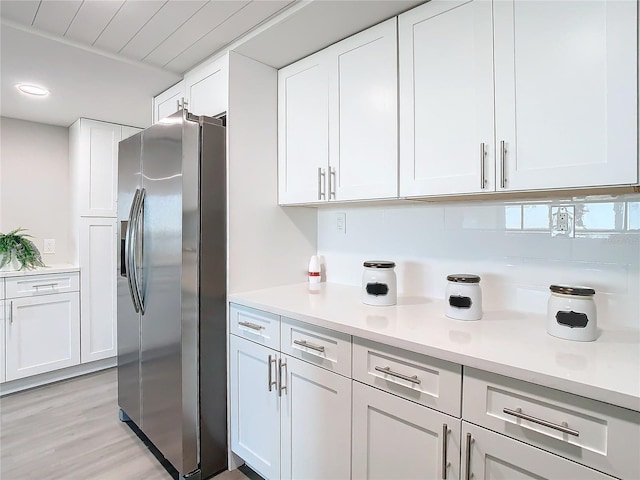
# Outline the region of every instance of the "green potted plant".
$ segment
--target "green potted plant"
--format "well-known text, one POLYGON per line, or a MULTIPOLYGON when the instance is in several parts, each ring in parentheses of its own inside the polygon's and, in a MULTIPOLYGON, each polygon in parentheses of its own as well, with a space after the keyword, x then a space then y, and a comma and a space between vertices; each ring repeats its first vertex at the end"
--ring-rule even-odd
POLYGON ((31 235, 25 234, 26 229, 18 228, 6 234, 0 233, 0 270, 13 270, 32 269, 45 266, 38 249, 30 239, 31 235))

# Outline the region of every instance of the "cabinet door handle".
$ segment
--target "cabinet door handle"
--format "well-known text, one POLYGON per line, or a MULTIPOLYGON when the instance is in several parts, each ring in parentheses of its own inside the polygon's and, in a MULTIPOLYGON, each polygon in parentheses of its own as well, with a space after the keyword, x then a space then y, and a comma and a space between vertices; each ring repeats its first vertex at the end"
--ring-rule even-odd
POLYGON ((271 356, 273 355, 269 355, 268 358, 268 391, 271 392, 273 386, 277 386, 277 380, 273 380, 272 371, 272 363, 274 364, 276 363, 276 359, 271 356))
POLYGON ((523 413, 521 407, 514 410, 507 408, 503 408, 503 413, 514 416, 518 418, 526 420, 564 433, 578 437, 579 435, 579 431, 569 428, 567 423, 558 424, 523 413))
POLYGON ((38 288, 50 287, 54 288, 59 284, 57 283, 48 283, 44 284, 36 284, 32 285, 32 287, 37 289, 38 288))
POLYGON ((465 470, 465 480, 471 480, 471 474, 470 470, 471 464, 471 446, 473 441, 471 433, 466 433, 466 447, 465 470))
POLYGON ((506 159, 506 143, 503 139, 500 143, 500 176, 501 174, 500 185, 502 189, 506 188, 506 181, 507 183, 506 174, 506 167, 505 163, 506 159))
POLYGON ((323 352, 325 351, 325 347, 323 346, 310 343, 305 340, 294 340, 293 343, 319 352, 323 352))
POLYGON ((421 382, 416 375, 410 376, 396 372, 392 371, 389 366, 383 367, 375 366, 375 370, 410 382, 418 385, 422 383, 421 382))
POLYGON ((11 326, 13 323, 13 301, 10 301, 9 306, 9 320, 11 326))
POLYGON ((330 167, 329 170, 330 175, 329 182, 329 186, 330 190, 329 192, 330 198, 336 199, 336 171, 334 167, 330 167))
POLYGON ((326 195, 324 187, 325 185, 325 171, 320 166, 318 169, 318 200, 322 200, 325 199, 326 195))
POLYGON ((255 330, 259 331, 264 328, 263 326, 253 323, 245 321, 242 321, 238 322, 238 325, 242 326, 255 330))
POLYGON ((485 163, 486 152, 485 143, 481 143, 480 145, 480 149, 481 179, 481 189, 485 190, 486 186, 485 163))
POLYGON ((447 424, 443 424, 442 435, 442 471, 441 476, 442 480, 447 480, 447 469, 449 465, 447 461, 447 442, 448 434, 449 430, 447 424))
POLYGON ((283 363, 282 359, 278 359, 278 382, 279 386, 278 391, 278 396, 282 396, 282 392, 287 390, 287 386, 283 381, 283 369, 285 370, 285 374, 284 376, 286 380, 287 373, 286 375, 287 364, 285 360, 283 363))

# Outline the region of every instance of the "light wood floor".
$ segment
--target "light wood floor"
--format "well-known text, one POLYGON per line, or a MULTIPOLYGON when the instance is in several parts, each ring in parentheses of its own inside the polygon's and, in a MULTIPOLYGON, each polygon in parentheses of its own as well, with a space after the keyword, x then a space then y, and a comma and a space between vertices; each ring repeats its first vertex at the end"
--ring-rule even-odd
MULTIPOLYGON (((104 371, 6 396, 0 399, 0 480, 171 480, 172 476, 165 470, 129 427, 118 420, 116 369, 104 371)), ((239 480, 260 478, 245 468, 217 475, 216 480, 239 480)))

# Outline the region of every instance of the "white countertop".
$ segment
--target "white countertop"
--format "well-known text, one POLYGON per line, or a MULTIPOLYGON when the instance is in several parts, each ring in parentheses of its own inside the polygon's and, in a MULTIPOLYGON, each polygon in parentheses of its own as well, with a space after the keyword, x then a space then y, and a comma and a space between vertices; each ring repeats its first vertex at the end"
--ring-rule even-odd
POLYGON ((418 297, 399 297, 397 306, 379 307, 364 305, 360 300, 360 287, 322 283, 318 293, 309 293, 308 284, 303 283, 229 295, 230 302, 268 311, 291 318, 461 364, 516 378, 635 410, 640 412, 640 330, 599 324, 599 338, 593 342, 575 342, 550 336, 545 330, 546 316, 510 311, 486 311, 480 321, 463 321, 450 319, 444 315, 444 301, 418 297))
POLYGON ((40 275, 62 273, 76 272, 80 270, 79 266, 75 266, 70 264, 58 264, 44 267, 40 267, 32 270, 4 271, 0 271, 0 278, 17 277, 21 276, 40 275))

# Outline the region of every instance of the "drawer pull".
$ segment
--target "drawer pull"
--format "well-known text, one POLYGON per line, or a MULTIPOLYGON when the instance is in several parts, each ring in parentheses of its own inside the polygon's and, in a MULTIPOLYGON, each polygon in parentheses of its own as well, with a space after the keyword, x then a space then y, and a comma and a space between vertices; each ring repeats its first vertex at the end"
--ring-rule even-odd
POLYGON ((517 408, 516 410, 512 410, 507 408, 503 408, 503 413, 510 415, 544 426, 557 430, 564 433, 578 437, 579 435, 579 431, 572 429, 568 427, 566 422, 560 425, 523 413, 521 408, 517 408))
POLYGON ((44 284, 36 284, 32 285, 32 287, 37 289, 38 288, 50 287, 54 288, 57 287, 58 283, 48 283, 44 284))
POLYGON ((263 326, 259 325, 249 322, 243 321, 241 321, 237 323, 241 326, 243 326, 258 331, 264 328, 263 326))
POLYGON ((391 370, 389 366, 383 367, 375 366, 375 370, 410 382, 419 385, 421 382, 416 375, 410 376, 395 372, 391 370))
POLYGON ((323 346, 310 343, 305 340, 294 340, 293 343, 319 352, 323 352, 325 351, 325 347, 323 346))

